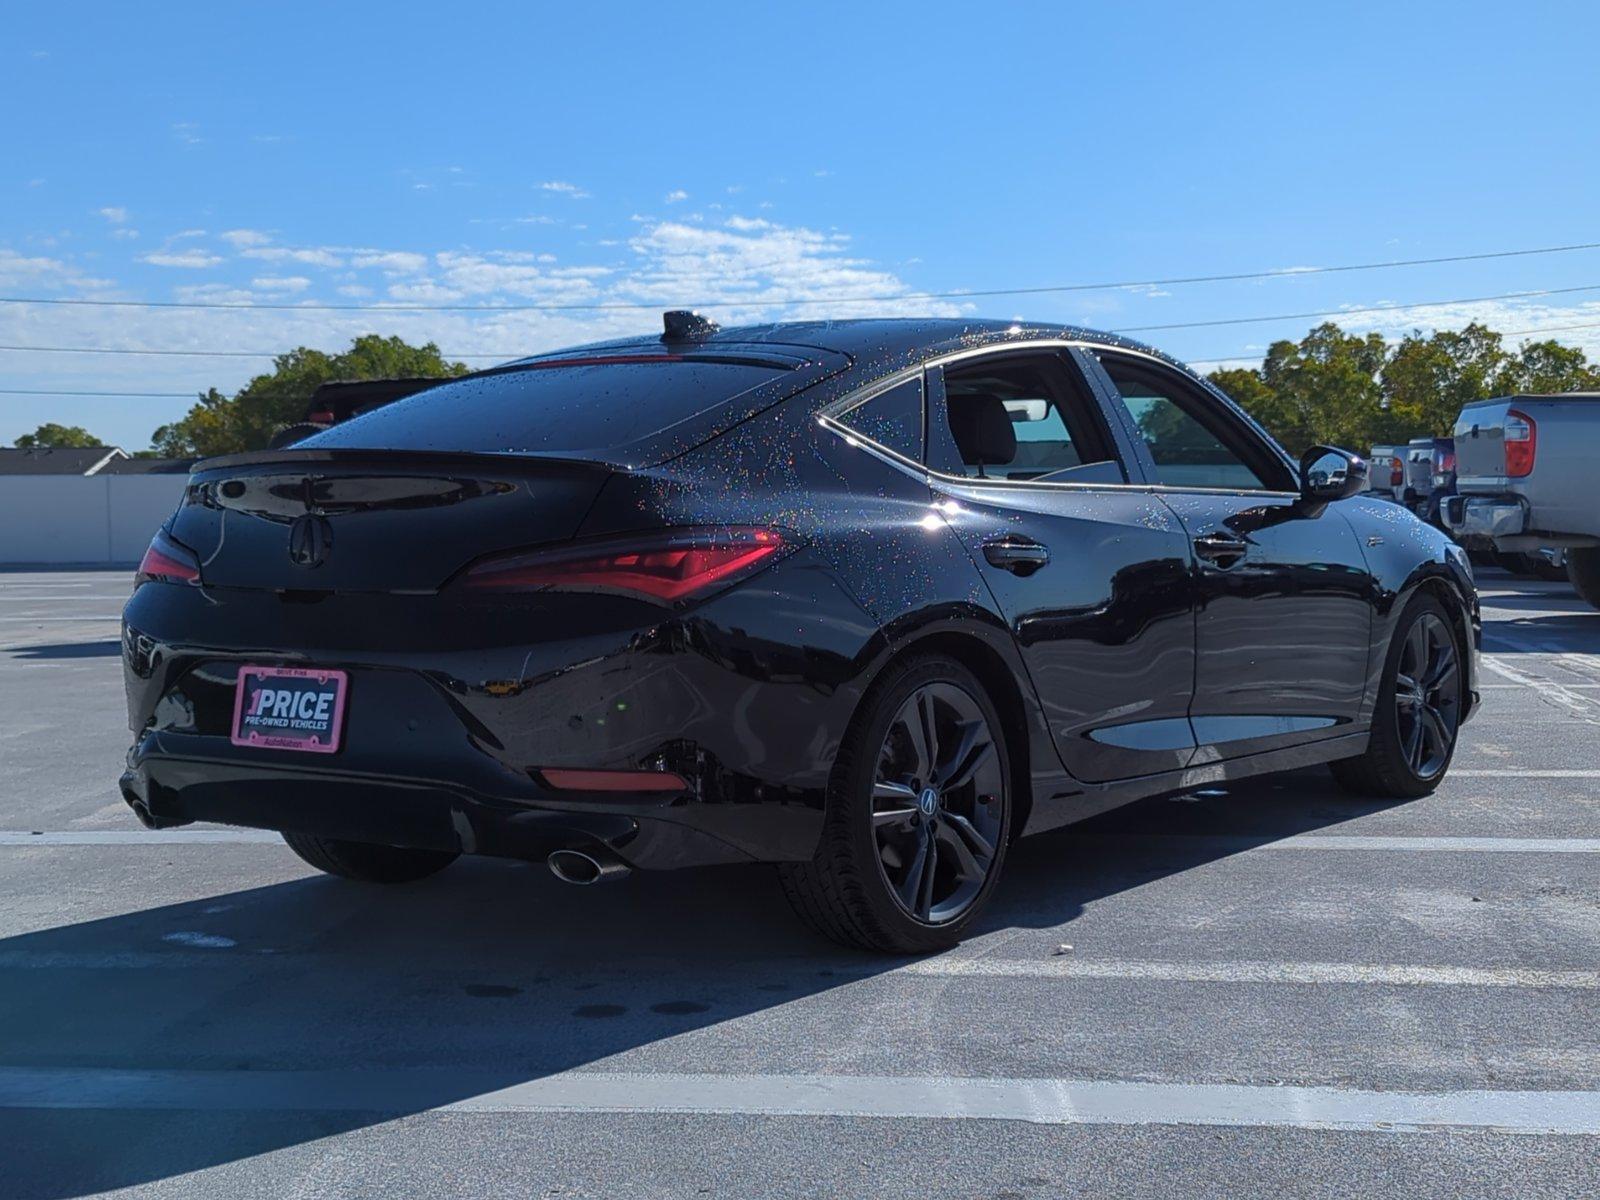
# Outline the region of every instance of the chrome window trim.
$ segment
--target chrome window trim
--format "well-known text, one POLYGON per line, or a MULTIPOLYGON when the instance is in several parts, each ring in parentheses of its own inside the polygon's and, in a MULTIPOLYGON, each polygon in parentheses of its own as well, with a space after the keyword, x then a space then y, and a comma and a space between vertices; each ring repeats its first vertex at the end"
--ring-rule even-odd
MULTIPOLYGON (((1112 489, 1149 494, 1239 495, 1298 498, 1299 492, 1264 488, 1244 489, 1218 488, 1128 481, 1123 483, 1020 480, 953 475, 935 470, 925 463, 913 461, 863 435, 840 422, 838 417, 911 379, 924 375, 929 369, 984 356, 1033 351, 1100 350, 1142 358, 1173 371, 1173 363, 1159 354, 1079 339, 1044 339, 1021 342, 1007 342, 950 352, 875 380, 826 405, 816 416, 817 423, 855 447, 865 449, 893 465, 912 472, 929 482, 985 488, 1051 489, 1081 492, 1101 492, 1112 489)), ((924 385, 924 420, 929 414, 927 389, 924 385)))

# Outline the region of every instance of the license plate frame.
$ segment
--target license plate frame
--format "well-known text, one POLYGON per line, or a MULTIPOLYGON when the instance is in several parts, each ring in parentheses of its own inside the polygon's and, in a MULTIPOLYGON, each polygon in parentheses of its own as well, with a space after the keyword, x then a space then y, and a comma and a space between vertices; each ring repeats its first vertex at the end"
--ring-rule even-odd
POLYGON ((239 668, 230 736, 233 745, 249 748, 324 754, 336 753, 341 746, 349 686, 348 673, 330 668, 305 668, 246 664, 239 668), (247 711, 246 700, 269 690, 275 692, 269 704, 256 699, 247 711), (292 680, 297 686, 273 689, 269 680, 292 680), (287 692, 292 699, 280 706, 277 692, 287 692), (308 709, 299 697, 315 697, 308 709), (324 695, 330 696, 326 707, 319 702, 324 695), (280 715, 275 712, 281 707, 287 710, 280 715))

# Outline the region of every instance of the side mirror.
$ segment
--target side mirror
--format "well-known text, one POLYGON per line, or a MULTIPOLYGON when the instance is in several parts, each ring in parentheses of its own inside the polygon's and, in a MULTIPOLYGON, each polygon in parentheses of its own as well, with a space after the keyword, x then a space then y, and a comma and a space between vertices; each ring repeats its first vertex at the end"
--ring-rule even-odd
POLYGON ((1300 488, 1302 500, 1308 503, 1324 504, 1350 497, 1366 490, 1368 483, 1368 462, 1359 455, 1330 446, 1314 446, 1303 454, 1300 461, 1300 488))

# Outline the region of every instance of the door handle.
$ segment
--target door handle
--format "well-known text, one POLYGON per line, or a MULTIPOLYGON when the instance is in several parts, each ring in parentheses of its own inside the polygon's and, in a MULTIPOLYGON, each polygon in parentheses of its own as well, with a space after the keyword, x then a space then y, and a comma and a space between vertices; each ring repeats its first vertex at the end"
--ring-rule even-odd
POLYGON ((1030 539, 1010 534, 984 543, 983 548, 984 557, 992 565, 1021 576, 1028 576, 1049 562, 1050 555, 1047 547, 1030 539))
POLYGON ((1222 569, 1228 569, 1246 556, 1250 544, 1242 539, 1219 533, 1210 533, 1194 539, 1194 547, 1196 555, 1222 569))

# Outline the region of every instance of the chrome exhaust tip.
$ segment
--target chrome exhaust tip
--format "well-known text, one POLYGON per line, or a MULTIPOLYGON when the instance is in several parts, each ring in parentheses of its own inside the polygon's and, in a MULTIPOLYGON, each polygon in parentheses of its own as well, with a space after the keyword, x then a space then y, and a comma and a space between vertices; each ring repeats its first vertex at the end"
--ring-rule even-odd
POLYGON ((589 885, 623 878, 630 873, 630 868, 615 856, 600 850, 588 851, 569 849, 560 849, 548 855, 546 863, 552 874, 564 882, 576 885, 589 885))

